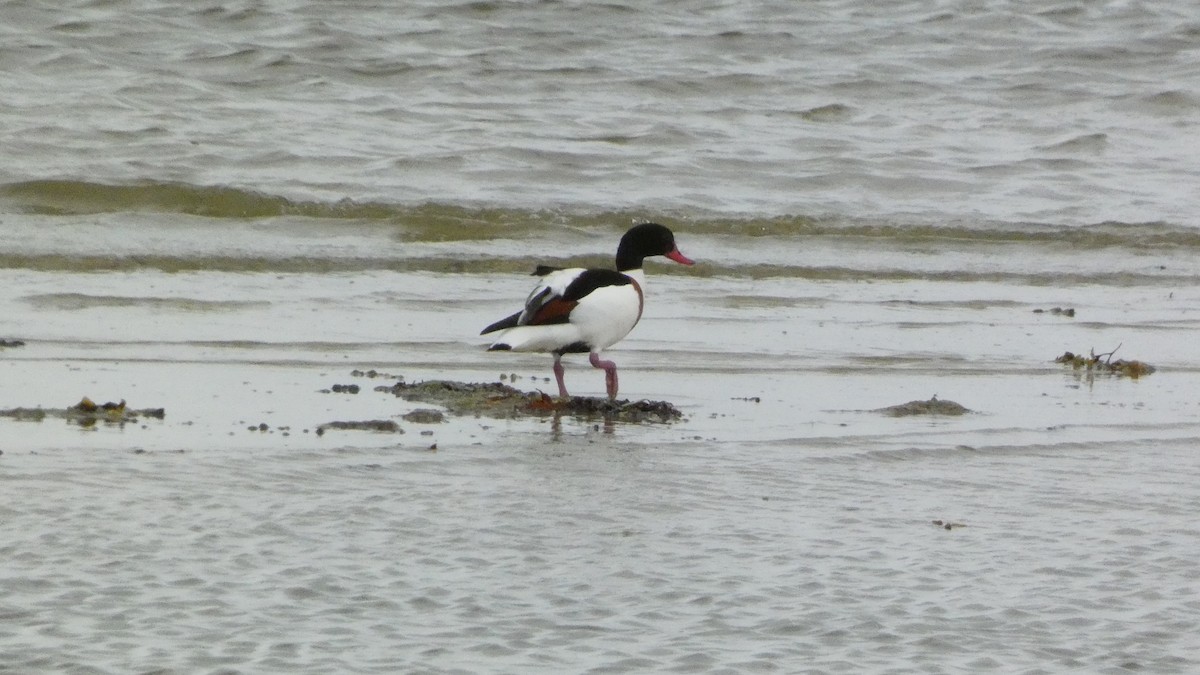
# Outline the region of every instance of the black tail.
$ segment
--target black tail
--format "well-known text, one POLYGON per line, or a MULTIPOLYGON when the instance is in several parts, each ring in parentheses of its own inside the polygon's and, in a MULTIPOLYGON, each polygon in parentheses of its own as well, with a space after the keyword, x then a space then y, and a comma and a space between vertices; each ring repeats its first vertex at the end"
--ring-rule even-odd
POLYGON ((517 326, 521 312, 517 312, 490 325, 481 331, 480 335, 482 335, 517 326))

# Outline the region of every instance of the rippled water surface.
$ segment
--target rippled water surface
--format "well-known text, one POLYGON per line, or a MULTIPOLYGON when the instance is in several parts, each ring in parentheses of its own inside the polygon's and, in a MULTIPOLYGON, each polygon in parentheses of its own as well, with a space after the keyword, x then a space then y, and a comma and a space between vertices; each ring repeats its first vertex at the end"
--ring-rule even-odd
POLYGON ((669 2, 651 8, 615 3, 536 2, 420 3, 203 3, 185 8, 148 1, 60 4, 6 0, 2 59, 8 103, 0 118, 6 129, 4 179, 97 177, 108 183, 153 180, 245 187, 293 197, 420 202, 483 202, 527 209, 576 204, 749 212, 977 218, 1074 223, 1165 220, 1195 225, 1198 161, 1193 141, 1200 116, 1196 47, 1200 25, 1190 11, 1167 3, 913 3, 669 2))
MULTIPOLYGON (((278 3, 0 2, 0 384, 0 409, 62 409, 85 397, 165 410, 165 418, 89 426, 0 415, 0 672, 562 673, 1195 672, 1200 666, 1200 587, 1197 583, 1200 418, 1198 173, 1200 23, 1189 9, 1168 3, 665 2, 278 3), (536 263, 608 265, 622 230, 646 218, 669 224, 695 268, 651 260, 644 319, 609 355, 620 364, 622 397, 672 401, 685 415, 673 424, 626 424, 565 416, 510 419, 454 415, 435 425, 404 418, 420 405, 381 391, 400 377, 552 387, 548 356, 487 353, 477 331, 521 303, 536 263), (1158 369, 1137 379, 1055 364, 1063 351, 1145 361, 1158 369), (971 409, 957 417, 887 417, 880 408, 936 396, 971 409), (404 434, 317 429, 322 423, 394 420, 404 434)), ((567 383, 576 395, 602 395, 604 379, 583 360, 567 358, 567 383)))

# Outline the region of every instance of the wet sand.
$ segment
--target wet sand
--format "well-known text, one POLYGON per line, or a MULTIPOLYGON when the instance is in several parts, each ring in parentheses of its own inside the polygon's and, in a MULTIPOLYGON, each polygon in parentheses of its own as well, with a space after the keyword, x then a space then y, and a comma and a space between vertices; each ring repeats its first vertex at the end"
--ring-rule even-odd
MULTIPOLYGON (((526 280, 395 274, 297 277, 139 274, 107 275, 104 297, 183 296, 189 301, 49 302, 64 281, 35 275, 9 281, 34 302, 11 300, 25 344, 0 354, 0 409, 72 406, 82 397, 165 413, 131 422, 0 418, 0 476, 7 496, 0 532, 9 589, 0 652, 16 669, 286 670, 290 672, 639 671, 660 669, 769 671, 802 663, 821 671, 888 669, 902 663, 945 669, 1127 668, 1182 673, 1200 662, 1190 637, 1198 627, 1193 566, 1200 405, 1195 401, 1196 357, 1177 341, 1183 326, 1168 300, 1151 307, 1110 288, 1073 294, 1074 317, 1032 311, 1062 302, 1053 289, 973 285, 833 283, 800 286, 761 280, 655 278, 645 320, 612 355, 621 367, 621 397, 669 402, 683 413, 676 421, 611 422, 602 415, 489 415, 394 395, 394 384, 445 380, 553 392, 548 357, 487 353, 474 335, 500 302, 520 294, 526 280), (1119 353, 1159 366, 1138 380, 1053 362, 1063 352, 1124 343, 1119 353), (891 416, 885 408, 935 398, 965 406, 963 414, 891 416), (433 287, 459 299, 448 304, 423 295, 433 287)), ((571 358, 566 380, 574 395, 602 393, 603 374, 571 358)))
MULTIPOLYGON (((790 279, 702 279, 652 274, 646 315, 633 334, 610 353, 620 366, 622 398, 670 402, 684 414, 671 425, 611 425, 611 434, 645 443, 685 440, 707 444, 860 440, 865 446, 931 442, 958 445, 1020 443, 1069 430, 1074 440, 1132 440, 1176 429, 1192 434, 1199 418, 1188 387, 1200 366, 1185 337, 1197 326, 1194 291, 1111 287, 1054 288, 993 283, 889 282, 800 282, 790 279), (1053 361, 1066 351, 1105 353, 1119 346, 1116 357, 1156 364, 1160 371, 1138 379, 1080 369, 1053 361), (872 411, 933 397, 957 402, 972 412, 956 418, 891 418, 872 411), (1044 311, 1064 303, 1069 298, 1072 315, 1044 311)), ((332 443, 311 433, 320 425, 336 421, 393 420, 408 430, 402 416, 419 405, 373 391, 379 386, 435 380, 512 385, 524 391, 553 393, 548 356, 486 353, 478 327, 528 289, 524 276, 379 272, 341 275, 182 273, 148 271, 91 275, 4 273, 7 339, 25 342, 0 352, 0 408, 67 407, 86 395, 97 402, 126 400, 134 408, 165 408, 165 420, 119 434, 104 428, 89 434, 57 423, 12 425, 3 451, 46 451, 66 447, 252 447, 277 444, 316 449, 332 443), (359 385, 359 394, 329 391, 340 385, 359 385), (249 433, 262 424, 288 433, 249 433), (387 377, 354 377, 372 370, 387 377)), ((553 417, 494 421, 455 413, 431 429, 435 438, 377 438, 369 434, 336 434, 339 443, 367 445, 481 442, 503 444, 541 440, 553 417)), ((602 397, 603 377, 582 359, 567 357, 567 383, 573 395, 602 397)), ((567 417, 554 424, 557 434, 588 433, 595 424, 567 417)))
MULTIPOLYGON (((683 414, 671 423, 626 424, 610 418, 604 428, 612 435, 648 443, 685 440, 702 443, 823 442, 854 438, 867 445, 930 442, 960 445, 1011 443, 1069 430, 1075 440, 1102 440, 1116 429, 1130 442, 1174 429, 1192 434, 1200 413, 1186 392, 1200 365, 1181 338, 1194 324, 1184 296, 1148 301, 1144 289, 1084 288, 1071 292, 1078 315, 1040 311, 1063 293, 1055 289, 989 284, 827 282, 801 285, 785 280, 702 279, 654 277, 646 317, 630 337, 610 353, 620 366, 622 399, 666 402, 683 414), (1116 356, 1158 365, 1159 371, 1136 378, 1054 362, 1065 351, 1102 353, 1119 346, 1116 356), (934 398, 956 402, 970 411, 958 417, 888 417, 880 409, 934 398)), ((5 337, 25 343, 0 351, 0 376, 13 385, 0 390, 0 408, 66 408, 86 396, 98 402, 127 400, 132 408, 164 408, 166 418, 121 431, 100 428, 90 433, 59 423, 29 424, 8 420, 4 451, 46 451, 66 447, 175 447, 284 445, 300 448, 327 448, 331 440, 313 435, 319 425, 341 421, 394 420, 407 434, 400 439, 339 432, 338 442, 368 446, 465 442, 524 443, 553 427, 557 436, 591 432, 596 419, 538 414, 497 421, 454 410, 415 440, 403 415, 426 405, 376 391, 396 384, 443 380, 553 393, 548 356, 487 353, 475 334, 497 305, 521 294, 528 282, 516 275, 488 276, 383 273, 310 277, 306 275, 168 274, 149 272, 106 275, 105 295, 61 304, 62 287, 83 288, 90 276, 40 274, 10 280, 17 294, 4 308, 24 332, 5 337), (161 298, 179 293, 189 298, 166 306, 161 298)), ((582 359, 567 357, 567 382, 572 394, 602 401, 603 377, 582 359)))
MULTIPOLYGON (((5 160, 0 177, 0 410, 43 410, 0 418, 0 672, 26 673, 589 673, 1200 673, 1200 595, 1196 575, 1200 426, 1200 252, 1196 137, 1195 18, 1164 3, 1074 3, 1070 6, 873 4, 589 3, 297 3, 177 5, 94 3, 67 13, 47 3, 19 3, 6 14, 5 160), (695 267, 650 268, 646 313, 634 334, 609 355, 620 364, 622 396, 672 403, 681 419, 630 423, 586 415, 490 416, 392 395, 396 378, 550 389, 549 358, 484 352, 479 328, 517 309, 535 264, 609 264, 620 231, 641 218, 670 224, 695 267), (1158 369, 1135 379, 1056 357, 1112 353, 1158 369), (932 401, 960 403, 960 415, 886 414, 927 409, 932 401), (381 392, 351 372, 386 371, 381 392), (86 395, 104 412, 67 412, 86 395)), ((572 358, 566 376, 573 395, 600 396, 603 376, 572 358)))
MULTIPOLYGON (((1054 369, 1035 375, 792 374, 674 373, 651 369, 629 384, 655 382, 654 392, 672 389, 685 417, 676 423, 615 423, 571 416, 491 417, 449 413, 443 422, 411 423, 403 415, 429 406, 364 386, 356 393, 321 393, 333 384, 356 382, 347 369, 300 364, 4 362, 4 376, 30 375, 22 400, 50 401, 67 379, 92 394, 107 391, 165 407, 165 417, 126 425, 3 420, 3 535, 7 585, 0 652, 19 671, 75 668, 321 672, 509 672, 769 671, 801 664, 828 673, 848 662, 868 671, 915 663, 964 670, 1136 668, 1152 672, 1185 672, 1200 663, 1193 641, 1197 601, 1193 580, 1196 424, 1179 421, 1191 378, 1156 372, 1158 397, 1144 395, 1147 380, 1084 382, 1054 369), (890 417, 873 406, 934 389, 972 403, 964 415, 890 417), (393 422, 399 430, 317 428, 334 420, 393 422), (803 398, 773 394, 762 379, 808 392, 803 398)), ((479 377, 479 372, 409 369, 404 377, 479 377)), ((651 354, 629 359, 648 368, 651 354)))
MULTIPOLYGON (((933 376, 910 373, 710 373, 672 374, 643 363, 654 383, 650 397, 669 391, 704 392, 705 396, 675 394, 674 401, 622 399, 613 409, 642 407, 636 414, 607 412, 605 398, 577 397, 575 408, 552 400, 553 385, 532 374, 517 380, 525 388, 484 402, 432 404, 421 398, 407 400, 391 391, 398 385, 443 382, 447 370, 406 369, 405 381, 356 379, 350 372, 312 365, 192 364, 76 362, 69 364, 9 361, 0 364, 5 376, 34 384, 5 394, 0 421, 8 431, 0 449, 14 454, 60 452, 73 449, 150 450, 159 448, 202 451, 215 444, 229 450, 280 447, 314 450, 336 447, 424 447, 436 442, 443 451, 466 442, 501 447, 561 441, 567 436, 602 432, 613 438, 648 444, 687 442, 718 448, 724 443, 859 446, 858 452, 914 445, 994 445, 1038 441, 1139 443, 1196 433, 1196 403, 1185 398, 1191 374, 1156 373, 1154 386, 1108 374, 1094 378, 1052 365, 1039 374, 933 376), (129 414, 80 416, 73 411, 75 393, 101 398, 128 399, 129 414), (396 435, 373 433, 368 422, 389 421, 396 435), (425 422, 417 412, 441 411, 441 422, 425 422), (334 385, 360 384, 357 393, 329 391, 334 385), (679 408, 680 419, 662 415, 662 407, 679 408), (340 423, 361 423, 362 429, 335 429, 340 423), (932 402, 908 398, 925 394, 941 397, 932 402), (543 400, 558 409, 528 405, 543 400), (953 407, 967 401, 970 409, 953 407)), ((486 386, 480 371, 463 370, 460 386, 508 390, 495 376, 486 386)), ((596 374, 582 369, 577 379, 596 374)))

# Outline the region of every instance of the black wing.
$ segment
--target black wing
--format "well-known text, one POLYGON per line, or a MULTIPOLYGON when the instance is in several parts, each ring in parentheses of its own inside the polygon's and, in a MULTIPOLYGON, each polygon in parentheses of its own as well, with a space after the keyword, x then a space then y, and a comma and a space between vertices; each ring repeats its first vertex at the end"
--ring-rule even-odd
POLYGON ((480 335, 482 335, 517 326, 522 312, 519 311, 490 325, 481 331, 480 335))

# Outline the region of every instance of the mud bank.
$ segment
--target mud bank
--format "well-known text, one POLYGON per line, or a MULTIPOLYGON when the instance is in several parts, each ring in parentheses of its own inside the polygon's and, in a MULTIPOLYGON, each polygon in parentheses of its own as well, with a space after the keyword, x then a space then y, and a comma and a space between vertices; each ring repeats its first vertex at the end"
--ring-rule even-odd
POLYGON ((683 413, 669 402, 644 400, 635 401, 576 396, 565 399, 554 398, 542 392, 526 392, 502 383, 470 383, 447 380, 430 380, 410 384, 401 380, 392 385, 376 387, 376 391, 385 392, 406 400, 442 406, 452 414, 507 418, 527 416, 560 416, 565 415, 587 419, 600 418, 610 421, 630 423, 669 423, 683 419, 683 413))

